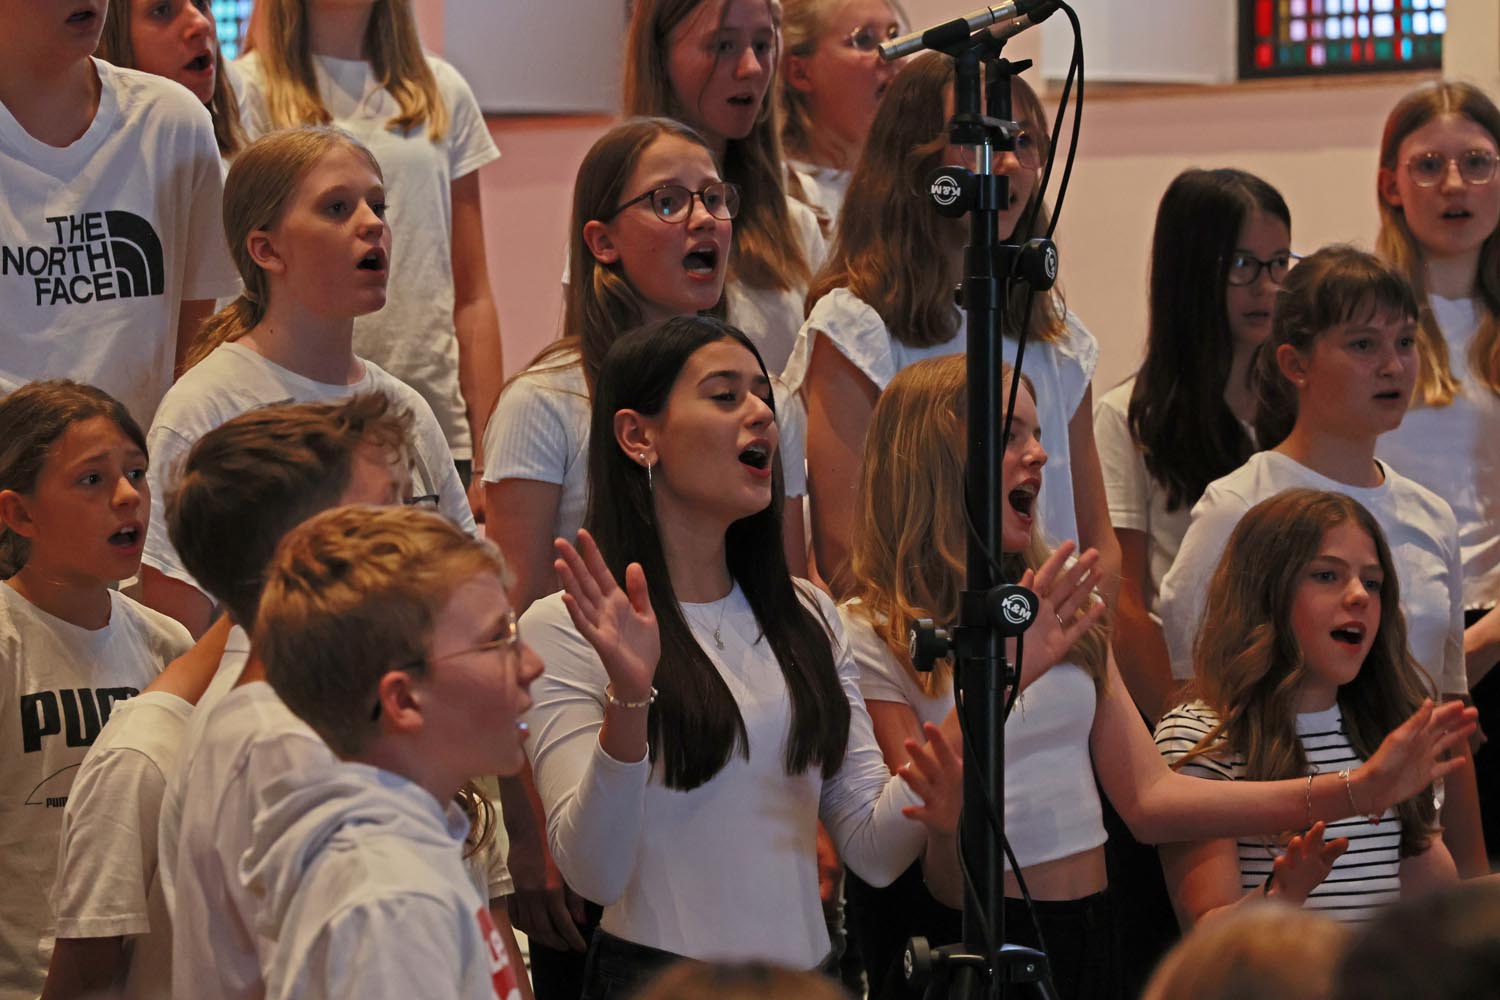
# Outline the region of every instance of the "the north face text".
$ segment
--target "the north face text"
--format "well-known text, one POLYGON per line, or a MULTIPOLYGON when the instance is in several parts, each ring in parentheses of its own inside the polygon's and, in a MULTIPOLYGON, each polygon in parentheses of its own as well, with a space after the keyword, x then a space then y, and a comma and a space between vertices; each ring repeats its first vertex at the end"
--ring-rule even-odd
POLYGON ((0 245, 0 278, 20 276, 33 280, 36 306, 75 304, 164 294, 164 260, 161 240, 148 220, 125 211, 102 211, 47 218, 54 242, 40 245, 0 245))

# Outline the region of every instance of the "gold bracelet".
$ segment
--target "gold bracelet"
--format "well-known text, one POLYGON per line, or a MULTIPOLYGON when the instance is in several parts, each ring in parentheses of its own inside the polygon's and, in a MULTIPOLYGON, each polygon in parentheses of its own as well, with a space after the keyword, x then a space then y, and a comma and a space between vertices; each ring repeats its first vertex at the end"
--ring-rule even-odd
POLYGON ((612 689, 612 685, 607 685, 605 691, 608 704, 626 710, 635 710, 646 709, 656 701, 659 691, 653 686, 649 687, 649 695, 643 700, 637 701, 625 701, 615 696, 612 689))
MULTIPOLYGON (((1339 776, 1343 781, 1347 796, 1353 815, 1360 815, 1361 811, 1355 801, 1352 790, 1351 770, 1347 768, 1339 771, 1339 776)), ((1370 824, 1376 826, 1380 825, 1382 818, 1379 813, 1373 814, 1363 814, 1370 824)))
POLYGON ((1313 814, 1312 787, 1314 778, 1318 773, 1318 769, 1315 765, 1311 765, 1311 770, 1307 777, 1307 783, 1305 791, 1306 807, 1306 823, 1304 829, 1310 829, 1313 824, 1313 814))

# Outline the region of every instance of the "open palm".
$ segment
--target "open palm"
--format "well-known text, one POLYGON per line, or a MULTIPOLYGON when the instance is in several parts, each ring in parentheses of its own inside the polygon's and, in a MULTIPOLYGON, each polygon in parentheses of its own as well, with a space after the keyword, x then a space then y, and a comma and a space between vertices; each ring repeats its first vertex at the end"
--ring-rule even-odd
POLYGON ((554 564, 564 588, 562 599, 575 626, 600 657, 617 698, 631 702, 647 699, 660 655, 659 632, 642 567, 636 562, 626 568, 626 588, 620 589, 589 532, 579 530, 576 548, 561 537, 554 544, 560 557, 554 564))

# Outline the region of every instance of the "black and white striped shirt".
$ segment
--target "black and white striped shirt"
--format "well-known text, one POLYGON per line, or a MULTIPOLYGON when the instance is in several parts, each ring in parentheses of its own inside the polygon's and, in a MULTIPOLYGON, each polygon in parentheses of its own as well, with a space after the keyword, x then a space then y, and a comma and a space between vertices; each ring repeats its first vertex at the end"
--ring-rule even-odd
MULTIPOLYGON (((1379 825, 1371 825, 1363 815, 1328 824, 1325 838, 1348 837, 1350 847, 1336 860, 1327 878, 1312 891, 1304 906, 1322 912, 1344 923, 1361 923, 1373 917, 1379 908, 1399 898, 1400 824, 1394 810, 1387 810, 1379 825)), ((1362 762, 1344 732, 1340 708, 1336 705, 1329 710, 1298 715, 1296 729, 1311 768, 1318 773, 1336 773, 1345 768, 1357 768, 1362 762)), ((1167 713, 1158 724, 1155 737, 1158 748, 1169 765, 1182 758, 1219 723, 1216 714, 1202 702, 1194 702, 1167 713)), ((1260 887, 1271 873, 1275 856, 1283 852, 1267 838, 1251 837, 1237 840, 1241 885, 1246 892, 1260 887)), ((1237 780, 1245 776, 1245 763, 1240 757, 1198 756, 1180 770, 1186 775, 1217 780, 1237 780)))

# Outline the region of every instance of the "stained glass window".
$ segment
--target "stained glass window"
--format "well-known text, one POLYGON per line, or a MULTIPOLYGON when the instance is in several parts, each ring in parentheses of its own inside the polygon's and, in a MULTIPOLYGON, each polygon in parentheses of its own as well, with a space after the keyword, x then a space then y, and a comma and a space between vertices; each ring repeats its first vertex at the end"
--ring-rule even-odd
POLYGON ((245 29, 249 21, 253 0, 212 0, 211 5, 220 46, 225 59, 232 60, 238 56, 245 29))
POLYGON ((1442 40, 1446 28, 1447 0, 1240 0, 1240 78, 1255 78, 1441 68, 1442 40))

